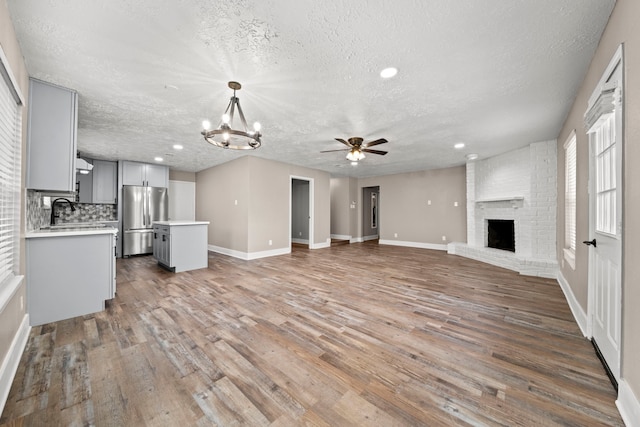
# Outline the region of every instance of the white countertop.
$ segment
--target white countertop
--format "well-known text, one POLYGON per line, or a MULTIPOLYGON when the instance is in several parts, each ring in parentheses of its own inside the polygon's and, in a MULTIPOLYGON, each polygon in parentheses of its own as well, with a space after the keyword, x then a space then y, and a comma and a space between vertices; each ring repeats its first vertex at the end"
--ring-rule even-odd
POLYGON ((183 226, 196 225, 207 225, 211 222, 207 221, 200 221, 178 220, 170 220, 168 221, 154 221, 153 224, 156 225, 183 226))
POLYGON ((36 238, 59 237, 90 235, 103 234, 117 234, 118 230, 116 228, 105 226, 96 226, 94 227, 82 227, 60 228, 49 228, 31 231, 25 234, 25 238, 36 238))

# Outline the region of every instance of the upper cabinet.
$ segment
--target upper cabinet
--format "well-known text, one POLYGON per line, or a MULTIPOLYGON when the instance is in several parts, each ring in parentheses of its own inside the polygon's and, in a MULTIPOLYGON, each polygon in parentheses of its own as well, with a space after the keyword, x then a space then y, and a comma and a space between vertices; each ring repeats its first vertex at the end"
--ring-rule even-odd
POLYGON ((167 188, 169 180, 169 170, 167 166, 126 161, 122 161, 122 185, 130 185, 156 187, 160 187, 167 188))
POLYGON ((98 160, 91 160, 93 167, 89 174, 85 174, 77 173, 76 180, 77 202, 82 203, 107 204, 117 204, 117 162, 98 160))
POLYGON ((92 172, 93 177, 92 194, 92 203, 117 204, 117 163, 112 161, 94 160, 92 172))
POLYGON ((75 191, 76 176, 75 169, 77 118, 77 93, 72 90, 30 78, 29 104, 28 109, 28 124, 27 165, 26 188, 32 189, 68 192, 75 191))

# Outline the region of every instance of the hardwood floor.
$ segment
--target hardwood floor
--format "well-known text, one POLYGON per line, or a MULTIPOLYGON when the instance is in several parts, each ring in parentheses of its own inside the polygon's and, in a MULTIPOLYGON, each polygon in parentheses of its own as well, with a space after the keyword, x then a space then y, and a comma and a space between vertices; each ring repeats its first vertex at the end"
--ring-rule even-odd
POLYGON ((208 269, 173 274, 158 267, 151 256, 118 260, 118 294, 105 312, 33 328, 0 422, 2 426, 81 425, 115 426, 304 425, 326 426, 461 425, 515 426, 524 425, 623 426, 613 400, 617 397, 589 342, 580 333, 556 281, 534 278, 438 251, 362 243, 315 250, 295 248, 292 254, 250 261, 210 253, 208 269))

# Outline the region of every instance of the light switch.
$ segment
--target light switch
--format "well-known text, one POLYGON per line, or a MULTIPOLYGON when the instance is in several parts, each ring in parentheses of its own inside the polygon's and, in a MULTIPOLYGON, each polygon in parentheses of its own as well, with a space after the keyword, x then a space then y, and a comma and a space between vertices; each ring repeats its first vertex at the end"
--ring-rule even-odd
POLYGON ((432 203, 431 200, 428 200, 427 203, 429 205, 433 204, 432 203))

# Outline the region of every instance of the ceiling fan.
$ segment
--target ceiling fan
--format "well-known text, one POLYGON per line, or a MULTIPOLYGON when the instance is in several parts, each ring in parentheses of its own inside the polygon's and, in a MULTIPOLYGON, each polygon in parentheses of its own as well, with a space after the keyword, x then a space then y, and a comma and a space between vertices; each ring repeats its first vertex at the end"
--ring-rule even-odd
POLYGON ((381 155, 387 154, 387 151, 375 150, 368 148, 377 145, 389 142, 386 139, 382 138, 363 144, 363 138, 359 137, 352 137, 347 140, 340 138, 334 138, 348 147, 350 147, 341 149, 320 151, 322 153, 340 151, 349 151, 346 157, 349 160, 356 162, 365 158, 364 152, 381 155))

